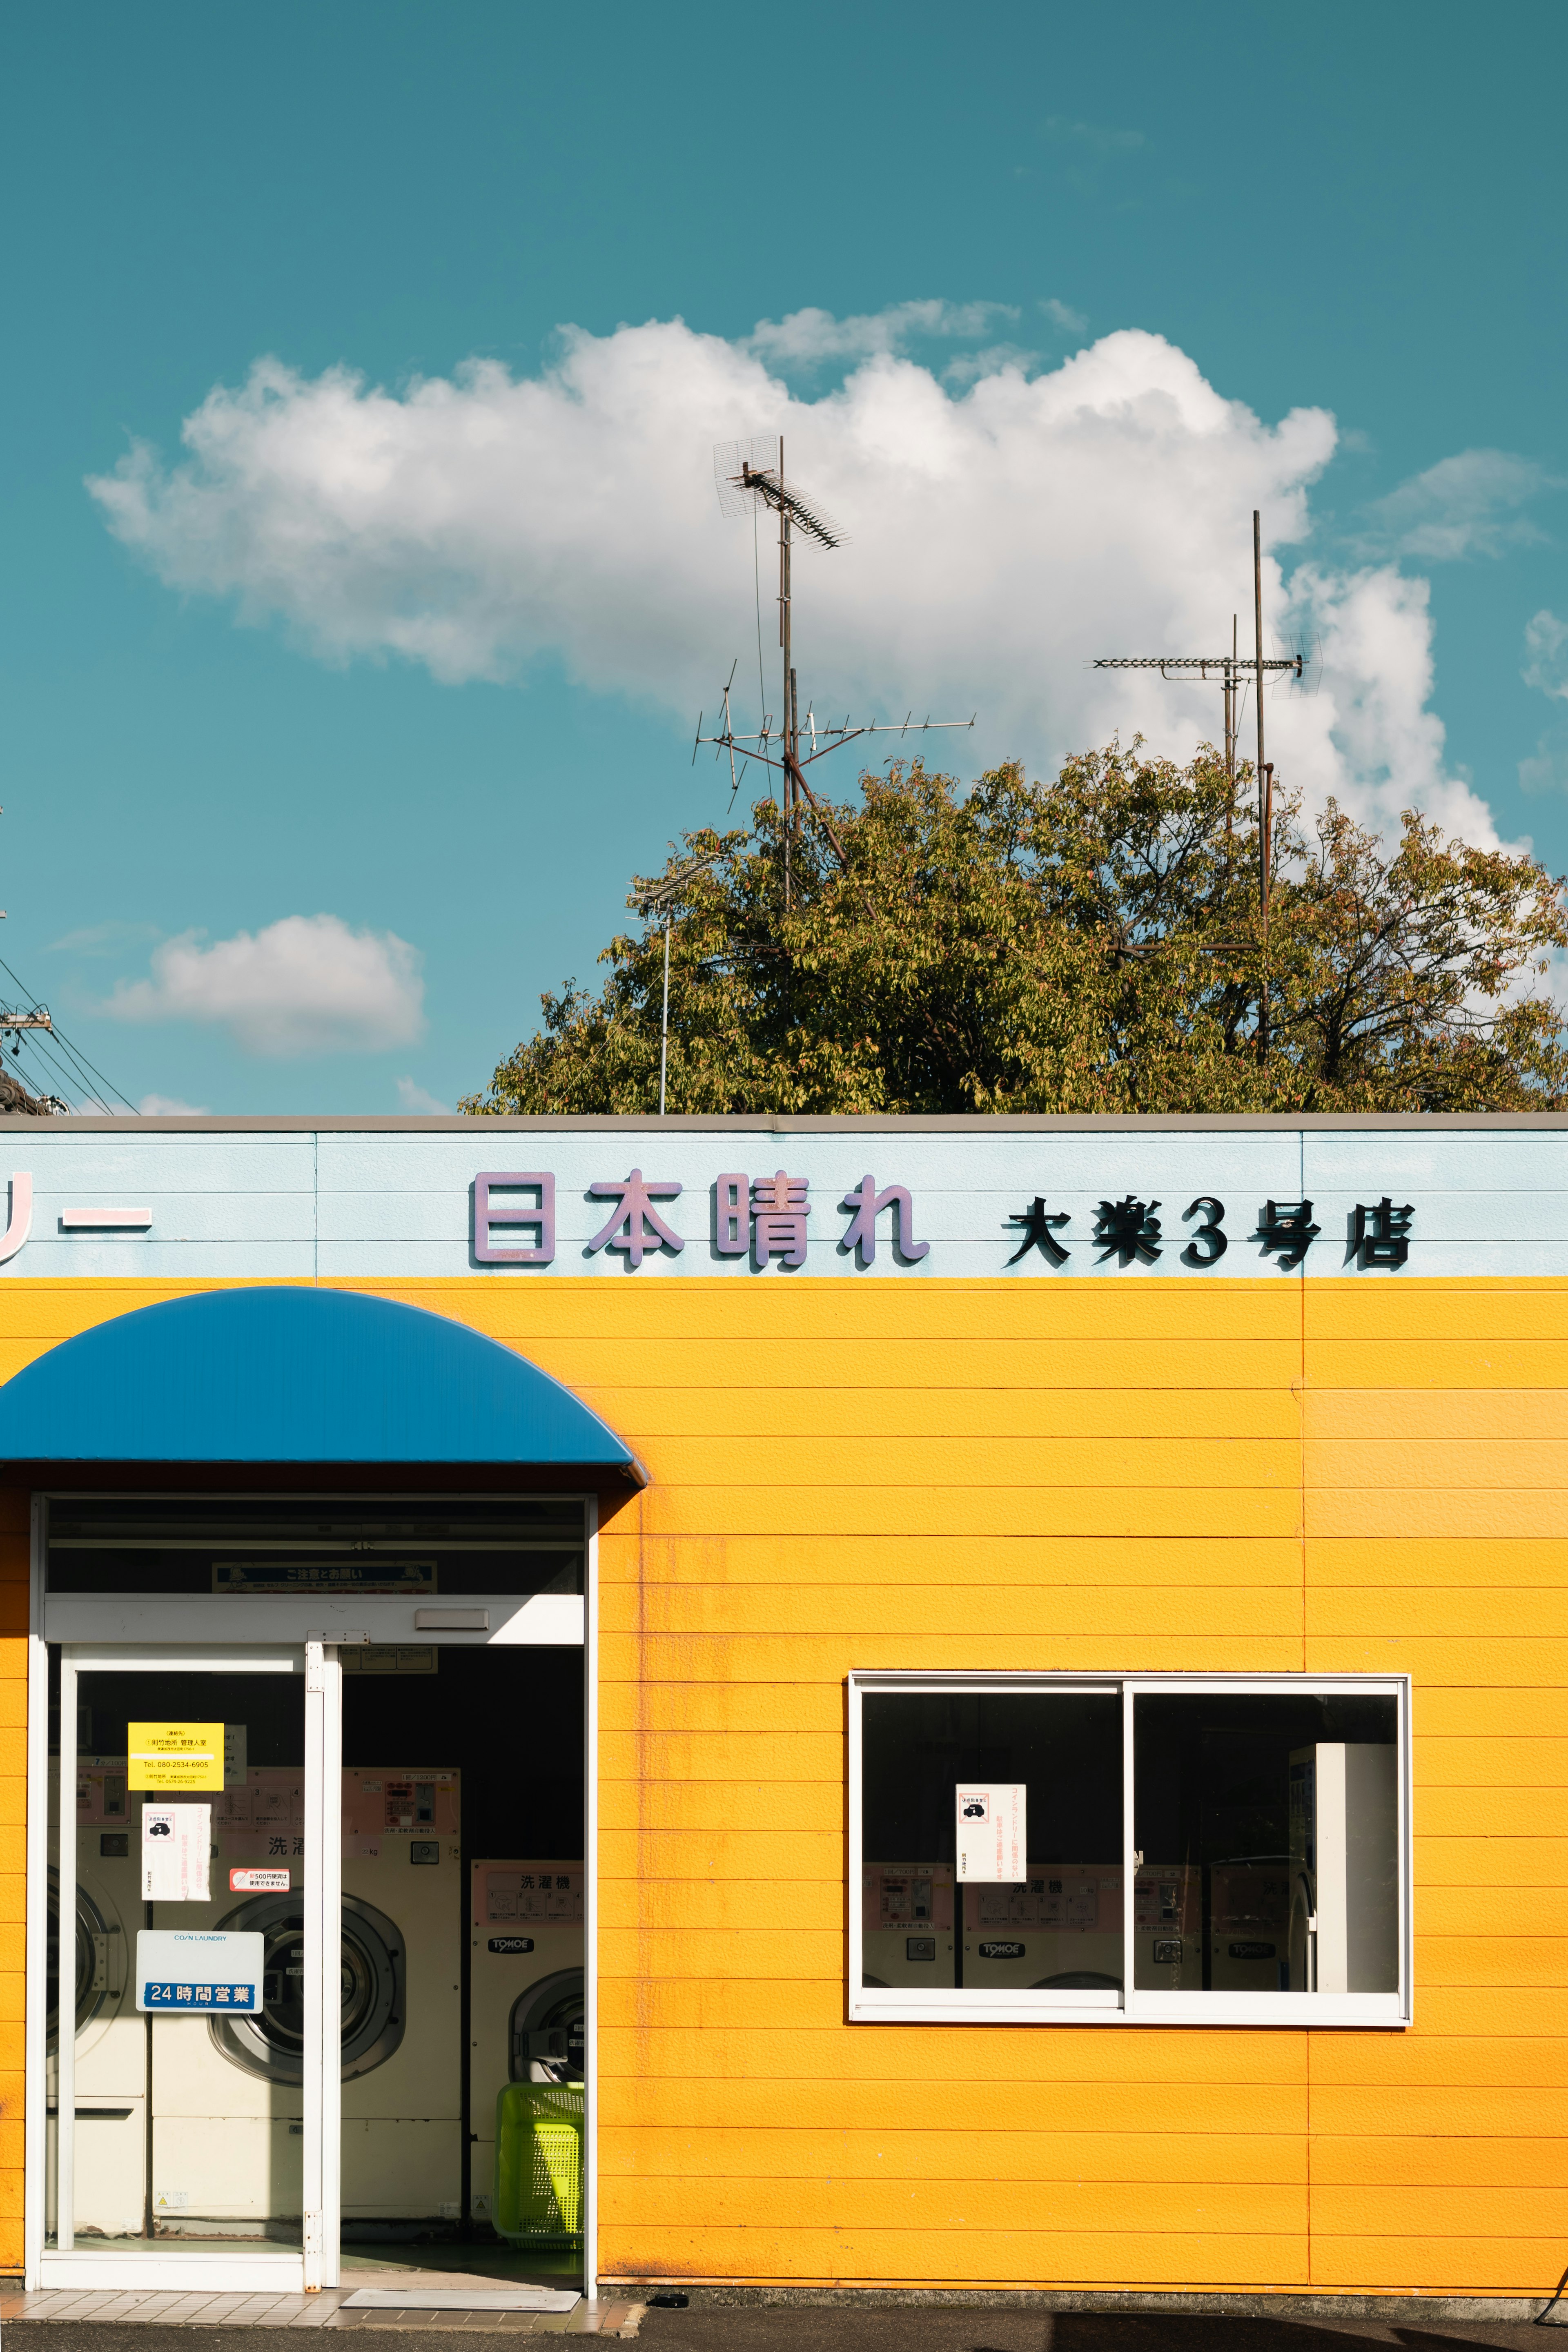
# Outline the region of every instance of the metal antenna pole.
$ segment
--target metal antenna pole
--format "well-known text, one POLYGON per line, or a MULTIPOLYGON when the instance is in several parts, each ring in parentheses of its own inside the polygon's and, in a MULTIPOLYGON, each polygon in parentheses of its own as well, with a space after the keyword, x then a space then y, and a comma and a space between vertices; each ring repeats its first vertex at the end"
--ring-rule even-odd
POLYGON ((671 911, 667 909, 664 947, 659 1099, 659 1116, 665 1116, 668 1043, 671 911))
POLYGON ((1254 509, 1255 644, 1257 717, 1257 783, 1258 799, 1260 909, 1262 918, 1262 965, 1259 986, 1258 1055, 1260 1066, 1267 1061, 1269 1041, 1269 988, 1268 965, 1272 771, 1265 762, 1261 592, 1260 512, 1254 509))
POLYGON ((1260 906, 1267 919, 1268 894, 1268 845, 1265 819, 1265 722, 1264 718, 1261 594, 1260 512, 1254 509, 1255 641, 1255 690, 1257 709, 1257 782, 1260 834, 1259 867, 1260 906))
POLYGON ((1233 640, 1230 663, 1226 675, 1227 695, 1227 738, 1226 751, 1227 772, 1234 793, 1238 719, 1237 677, 1238 656, 1238 616, 1233 613, 1233 640))
POLYGON ((819 725, 808 702, 809 750, 802 751, 798 684, 793 658, 793 541, 797 524, 805 544, 828 551, 847 545, 847 534, 800 486, 784 479, 783 436, 770 448, 767 464, 753 463, 764 445, 755 441, 719 445, 714 452, 716 483, 721 513, 739 516, 761 504, 776 509, 779 518, 779 636, 783 663, 783 706, 776 738, 769 714, 756 732, 742 734, 734 730, 726 696, 721 733, 705 735, 700 715, 694 749, 705 742, 730 752, 732 769, 735 751, 781 773, 784 830, 785 907, 793 904, 793 848, 808 810, 847 871, 847 859, 828 813, 805 776, 805 767, 865 736, 973 729, 975 721, 914 720, 911 710, 902 722, 852 721, 848 714, 841 726, 819 725))
MULTIPOLYGON (((795 803, 794 767, 796 753, 795 730, 792 699, 793 663, 792 643, 791 514, 788 500, 781 498, 779 508, 780 524, 780 593, 783 660, 784 876, 784 900, 787 908, 792 899, 792 863, 795 803)), ((779 439, 778 476, 782 485, 784 478, 784 442, 782 434, 779 439)))

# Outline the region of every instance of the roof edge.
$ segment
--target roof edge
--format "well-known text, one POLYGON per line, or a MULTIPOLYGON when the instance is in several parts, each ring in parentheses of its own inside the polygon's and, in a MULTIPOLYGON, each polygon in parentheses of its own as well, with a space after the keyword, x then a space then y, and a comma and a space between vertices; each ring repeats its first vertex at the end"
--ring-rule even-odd
POLYGON ((718 1116, 617 1115, 467 1117, 330 1116, 71 1117, 45 1122, 0 1116, 0 1126, 38 1140, 74 1134, 257 1134, 279 1133, 468 1134, 478 1142, 487 1134, 515 1132, 757 1133, 1068 1133, 1161 1130, 1205 1132, 1468 1131, 1568 1131, 1568 1113, 1412 1113, 1184 1115, 1154 1113, 1107 1115, 1042 1114, 859 1115, 792 1116, 764 1113, 718 1116))

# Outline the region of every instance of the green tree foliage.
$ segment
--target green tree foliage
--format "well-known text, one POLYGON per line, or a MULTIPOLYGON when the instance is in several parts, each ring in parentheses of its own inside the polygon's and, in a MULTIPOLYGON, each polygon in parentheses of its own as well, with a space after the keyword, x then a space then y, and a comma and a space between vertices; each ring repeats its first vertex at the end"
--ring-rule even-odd
POLYGON ((666 910, 670 918, 668 1109, 681 1114, 1539 1110, 1568 1102, 1568 1048, 1559 1008, 1541 986, 1550 953, 1568 944, 1562 885, 1533 860, 1449 841, 1412 810, 1393 849, 1331 804, 1310 827, 1292 801, 1276 799, 1269 919, 1261 918, 1251 772, 1242 767, 1233 793, 1221 761, 1206 746, 1186 768, 1115 744, 1070 761, 1054 784, 1029 784, 1016 764, 995 769, 968 791, 919 765, 863 777, 860 803, 809 808, 791 839, 773 802, 756 806, 750 829, 688 834, 660 877, 639 879, 628 901, 642 919, 602 953, 609 973, 597 995, 571 984, 543 999, 544 1027, 502 1063, 468 1113, 637 1114, 658 1110, 666 910))

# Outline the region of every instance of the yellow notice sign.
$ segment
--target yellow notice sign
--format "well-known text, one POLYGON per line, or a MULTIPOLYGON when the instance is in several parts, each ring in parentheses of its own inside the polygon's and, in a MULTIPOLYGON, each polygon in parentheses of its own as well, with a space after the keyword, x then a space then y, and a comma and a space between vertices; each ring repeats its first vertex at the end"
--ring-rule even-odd
POLYGON ((128 1727, 128 1787, 133 1790, 222 1790, 225 1784, 224 1762, 225 1729, 223 1722, 131 1722, 128 1727))

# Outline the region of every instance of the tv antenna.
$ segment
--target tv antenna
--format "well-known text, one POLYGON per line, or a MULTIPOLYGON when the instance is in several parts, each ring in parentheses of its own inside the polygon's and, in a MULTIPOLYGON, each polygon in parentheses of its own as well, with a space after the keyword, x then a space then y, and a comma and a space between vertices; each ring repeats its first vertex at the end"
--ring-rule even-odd
POLYGON ((1264 657, 1263 646, 1260 530, 1260 512, 1253 510, 1255 651, 1249 657, 1238 655, 1237 615, 1233 615, 1233 644, 1230 653, 1209 656, 1166 656, 1099 657, 1090 666, 1097 669, 1158 669, 1163 677, 1184 682, 1219 680, 1223 697, 1226 775, 1234 788, 1242 694, 1249 678, 1254 686, 1257 728, 1256 772, 1258 795, 1260 899, 1266 918, 1269 895, 1273 767, 1265 761, 1264 682, 1266 674, 1288 673, 1300 681, 1307 656, 1303 649, 1289 656, 1264 657))
POLYGON ((805 544, 830 551, 847 544, 847 534, 802 487, 785 477, 782 435, 717 445, 714 451, 715 478, 721 512, 734 518, 763 509, 777 514, 779 532, 779 639, 783 658, 782 720, 775 730, 771 713, 763 711, 760 730, 746 733, 735 730, 729 703, 735 670, 723 690, 721 729, 706 736, 700 712, 692 756, 704 742, 729 753, 732 784, 738 784, 735 752, 780 772, 783 790, 785 904, 791 900, 793 844, 798 833, 804 801, 825 828, 841 866, 847 865, 841 845, 804 771, 831 751, 864 736, 973 729, 977 714, 968 721, 914 720, 911 710, 903 722, 818 723, 810 701, 802 719, 793 651, 792 557, 797 535, 805 544))

